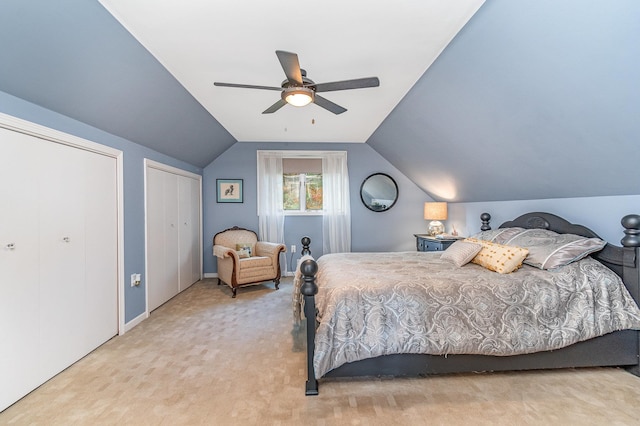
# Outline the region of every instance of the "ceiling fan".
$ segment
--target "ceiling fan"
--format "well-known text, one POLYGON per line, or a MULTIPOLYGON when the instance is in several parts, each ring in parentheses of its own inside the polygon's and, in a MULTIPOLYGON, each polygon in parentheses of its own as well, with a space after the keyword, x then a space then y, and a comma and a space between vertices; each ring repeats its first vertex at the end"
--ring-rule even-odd
POLYGON ((372 77, 324 83, 317 83, 306 77, 306 71, 300 68, 297 54, 289 52, 277 50, 276 54, 287 78, 282 82, 280 87, 214 82, 215 86, 281 91, 281 99, 265 110, 263 114, 274 113, 288 103, 295 106, 304 106, 312 102, 321 107, 335 114, 340 114, 348 110, 316 94, 316 93, 374 87, 380 86, 378 77, 372 77))

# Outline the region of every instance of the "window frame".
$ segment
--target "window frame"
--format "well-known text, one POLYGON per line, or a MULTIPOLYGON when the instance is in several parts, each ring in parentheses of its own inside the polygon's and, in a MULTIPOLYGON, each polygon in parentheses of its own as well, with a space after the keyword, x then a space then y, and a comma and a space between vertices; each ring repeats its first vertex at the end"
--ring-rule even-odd
MULTIPOLYGON (((289 158, 312 159, 322 159, 323 165, 327 155, 336 153, 337 152, 345 152, 338 150, 307 151, 303 150, 257 150, 257 159, 260 155, 260 153, 276 153, 280 155, 282 159, 289 158)), ((324 216, 324 209, 322 210, 302 211, 286 210, 282 208, 283 216, 324 216)), ((259 198, 257 201, 257 206, 261 205, 259 198)), ((260 174, 258 171, 257 180, 260 180, 260 174)), ((258 187, 260 185, 258 181, 258 187)), ((324 190, 323 192, 323 198, 324 196, 324 190)))

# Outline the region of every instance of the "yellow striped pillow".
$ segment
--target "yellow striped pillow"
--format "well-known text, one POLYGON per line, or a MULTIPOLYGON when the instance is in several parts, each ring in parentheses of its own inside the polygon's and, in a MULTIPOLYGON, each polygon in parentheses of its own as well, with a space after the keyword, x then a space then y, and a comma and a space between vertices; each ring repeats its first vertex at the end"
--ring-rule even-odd
POLYGON ((464 241, 481 244, 483 246, 479 253, 470 261, 488 269, 503 274, 511 273, 521 267, 522 263, 529 253, 528 249, 515 246, 508 246, 472 238, 468 238, 464 241))

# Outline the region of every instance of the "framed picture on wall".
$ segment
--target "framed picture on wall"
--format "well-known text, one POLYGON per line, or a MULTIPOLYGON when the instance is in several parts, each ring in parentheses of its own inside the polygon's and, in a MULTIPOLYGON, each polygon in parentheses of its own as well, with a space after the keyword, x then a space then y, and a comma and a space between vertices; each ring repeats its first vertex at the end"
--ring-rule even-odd
POLYGON ((243 203, 243 179, 216 179, 217 187, 217 203, 243 203))

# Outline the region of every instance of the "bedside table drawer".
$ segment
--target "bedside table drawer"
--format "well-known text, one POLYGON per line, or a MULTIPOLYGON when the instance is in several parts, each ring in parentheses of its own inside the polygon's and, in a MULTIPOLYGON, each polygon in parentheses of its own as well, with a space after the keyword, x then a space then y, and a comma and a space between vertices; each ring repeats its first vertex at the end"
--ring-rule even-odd
POLYGON ((425 240, 425 242, 424 247, 425 247, 424 251, 441 251, 445 250, 448 245, 442 242, 438 242, 425 240))
POLYGON ((425 251, 423 252, 432 251, 443 251, 447 249, 456 240, 442 240, 431 237, 424 236, 417 234, 415 234, 416 240, 417 251, 425 251))

